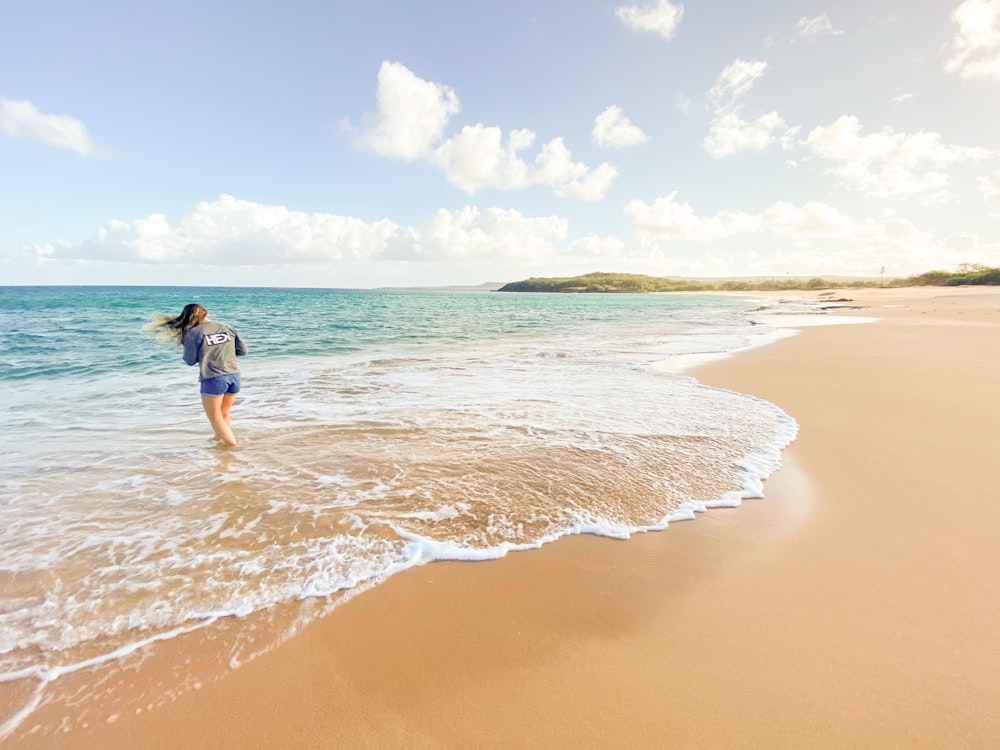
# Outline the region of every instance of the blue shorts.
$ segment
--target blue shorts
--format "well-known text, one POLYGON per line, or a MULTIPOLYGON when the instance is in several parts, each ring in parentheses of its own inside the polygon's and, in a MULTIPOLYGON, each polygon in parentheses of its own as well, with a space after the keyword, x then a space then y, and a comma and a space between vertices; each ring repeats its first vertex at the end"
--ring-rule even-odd
POLYGON ((201 381, 201 386, 200 391, 202 395, 215 396, 221 396, 228 393, 237 394, 240 390, 241 386, 240 375, 237 373, 218 376, 201 381))

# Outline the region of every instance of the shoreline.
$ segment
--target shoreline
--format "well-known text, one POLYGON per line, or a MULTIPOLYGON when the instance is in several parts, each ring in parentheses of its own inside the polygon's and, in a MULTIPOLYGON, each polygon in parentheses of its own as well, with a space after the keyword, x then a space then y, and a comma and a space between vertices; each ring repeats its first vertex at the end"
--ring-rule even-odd
MULTIPOLYGON (((1000 581, 993 536, 1000 525, 1000 509, 993 506, 1000 413, 1000 294, 987 288, 843 290, 868 309, 835 313, 879 317, 877 324, 809 327, 797 335, 690 370, 700 382, 758 396, 776 404, 799 422, 799 438, 782 453, 783 468, 765 482, 765 499, 700 514, 694 523, 672 523, 664 532, 635 535, 628 542, 582 535, 485 563, 439 562, 399 573, 308 626, 280 647, 233 671, 222 665, 206 670, 202 685, 151 711, 93 720, 87 729, 61 735, 7 738, 16 747, 454 747, 571 746, 608 747, 990 747, 1000 743, 1000 657, 994 644, 1000 605, 990 599, 1000 581)), ((164 656, 211 664, 210 644, 165 644, 164 656)), ((135 680, 156 684, 156 660, 137 666, 135 680)), ((42 709, 51 718, 64 709, 42 709)))

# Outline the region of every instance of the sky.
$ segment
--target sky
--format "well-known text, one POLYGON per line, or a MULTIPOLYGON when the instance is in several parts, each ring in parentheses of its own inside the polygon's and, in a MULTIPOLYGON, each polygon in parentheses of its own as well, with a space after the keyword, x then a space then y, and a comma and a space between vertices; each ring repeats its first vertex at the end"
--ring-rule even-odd
POLYGON ((231 1, 35 0, 5 5, 0 33, 0 284, 95 284, 352 287, 476 284, 601 271, 696 277, 839 275, 893 277, 973 263, 1000 266, 1000 0, 504 0, 231 1))

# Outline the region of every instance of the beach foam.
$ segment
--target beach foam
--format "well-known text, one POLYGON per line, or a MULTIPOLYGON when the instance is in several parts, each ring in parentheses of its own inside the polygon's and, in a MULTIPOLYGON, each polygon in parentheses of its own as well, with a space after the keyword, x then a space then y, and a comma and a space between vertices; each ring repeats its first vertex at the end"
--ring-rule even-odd
MULTIPOLYGON (((762 494, 762 480, 779 466, 779 451, 795 437, 796 423, 773 404, 742 394, 706 387, 659 364, 743 349, 785 336, 781 328, 752 324, 745 315, 754 303, 733 299, 517 297, 482 295, 383 295, 377 307, 365 295, 321 305, 287 292, 288 314, 328 345, 295 354, 260 320, 236 321, 252 349, 233 422, 244 444, 238 452, 213 450, 191 380, 172 349, 151 349, 148 364, 133 356, 120 370, 108 367, 104 342, 91 330, 90 350, 72 335, 52 348, 69 348, 85 379, 46 365, 34 379, 16 368, 1 397, 7 424, 0 445, 8 457, 0 506, 0 682, 32 681, 38 685, 27 702, 4 721, 9 732, 52 692, 64 675, 115 663, 164 639, 292 602, 356 590, 409 567, 436 560, 482 560, 582 533, 623 538, 762 494), (351 306, 370 306, 349 316, 367 324, 344 326, 338 337, 328 329, 331 311, 351 306), (154 409, 134 409, 135 393, 163 390, 154 409)), ((35 328, 57 334, 60 305, 38 315, 35 328)), ((135 347, 157 345, 137 337, 135 347)))

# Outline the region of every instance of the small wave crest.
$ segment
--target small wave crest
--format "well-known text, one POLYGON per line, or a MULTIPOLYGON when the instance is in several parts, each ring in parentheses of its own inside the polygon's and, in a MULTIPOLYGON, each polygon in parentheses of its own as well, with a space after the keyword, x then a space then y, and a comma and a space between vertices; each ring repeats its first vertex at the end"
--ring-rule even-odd
POLYGON ((285 350, 247 369, 233 422, 244 444, 239 451, 212 451, 189 372, 162 369, 158 352, 138 372, 183 396, 138 412, 120 377, 94 368, 63 400, 44 378, 26 381, 6 396, 19 433, 0 437, 8 461, 0 512, 0 682, 32 681, 35 686, 0 731, 12 732, 65 676, 112 663, 169 638, 289 604, 363 589, 398 571, 433 560, 484 560, 581 532, 623 538, 762 494, 762 479, 779 466, 779 451, 795 437, 796 424, 776 406, 750 396, 712 388, 651 366, 656 361, 694 352, 738 349, 757 333, 731 310, 683 310, 636 322, 623 300, 559 302, 585 305, 592 319, 527 336, 528 314, 506 334, 471 344, 450 319, 444 343, 394 348, 350 342, 351 355, 289 358, 285 350))

